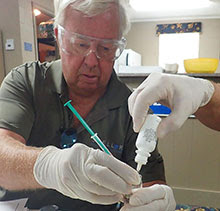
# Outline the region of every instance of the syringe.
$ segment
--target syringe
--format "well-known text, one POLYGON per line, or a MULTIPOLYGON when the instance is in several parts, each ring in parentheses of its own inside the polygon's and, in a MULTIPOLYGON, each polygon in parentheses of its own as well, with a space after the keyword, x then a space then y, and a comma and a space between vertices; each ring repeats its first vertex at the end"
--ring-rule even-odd
MULTIPOLYGON (((95 134, 93 131, 84 120, 76 110, 71 104, 71 100, 70 100, 64 104, 64 106, 68 106, 68 107, 79 120, 82 124, 87 130, 90 133, 91 137, 98 145, 103 151, 110 155, 112 155, 111 153, 104 144, 98 136, 96 132, 95 134)), ((124 200, 130 201, 129 200, 130 194, 128 195, 124 195, 124 200)), ((117 206, 121 207, 120 206, 120 202, 118 202, 117 206)), ((140 185, 137 187, 141 187, 141 183, 140 185)))
POLYGON ((85 128, 90 134, 92 139, 96 142, 101 149, 108 154, 111 155, 111 153, 101 140, 98 136, 96 132, 95 134, 93 131, 80 115, 76 110, 71 104, 71 100, 70 100, 64 104, 64 106, 68 106, 68 107, 79 120, 85 128))
MULTIPOLYGON (((89 133, 90 133, 91 137, 98 145, 104 152, 110 155, 112 155, 111 153, 101 140, 98 136, 96 132, 95 134, 93 131, 80 115, 76 110, 71 104, 71 100, 70 100, 64 104, 64 106, 68 106, 68 107, 79 120, 89 133)), ((119 201, 117 204, 117 205, 119 208, 121 203, 119 201)))

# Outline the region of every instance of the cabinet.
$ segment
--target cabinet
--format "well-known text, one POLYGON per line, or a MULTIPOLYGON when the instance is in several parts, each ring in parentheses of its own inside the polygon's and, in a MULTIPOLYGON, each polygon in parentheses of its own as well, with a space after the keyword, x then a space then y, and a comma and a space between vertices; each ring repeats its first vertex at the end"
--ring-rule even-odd
MULTIPOLYGON (((122 82, 123 81, 129 88, 133 89, 135 88, 143 82, 149 75, 150 74, 136 74, 132 73, 120 74, 119 72, 118 76, 122 82)), ((220 73, 208 74, 186 74, 180 73, 175 75, 185 75, 198 78, 202 78, 210 80, 216 82, 220 82, 220 73)))

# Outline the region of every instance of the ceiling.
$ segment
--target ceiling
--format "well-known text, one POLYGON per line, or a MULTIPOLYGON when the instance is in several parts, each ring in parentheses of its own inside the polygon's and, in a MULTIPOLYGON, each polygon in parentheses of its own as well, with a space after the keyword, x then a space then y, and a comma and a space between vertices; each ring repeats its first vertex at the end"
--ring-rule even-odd
MULTIPOLYGON (((180 9, 176 10, 170 9, 166 9, 158 11, 154 10, 154 11, 137 12, 133 10, 135 9, 130 9, 131 18, 132 22, 153 21, 157 21, 176 20, 180 20, 201 19, 209 19, 220 18, 220 0, 210 0, 211 4, 207 7, 203 8, 191 9, 183 9, 185 10, 180 9)), ((176 1, 180 1, 180 0, 176 0, 176 1)), ((183 0, 181 0, 181 1, 185 1, 183 0)))
MULTIPOLYGON (((130 13, 132 22, 153 21, 157 21, 176 20, 180 20, 201 19, 207 19, 220 18, 220 0, 210 0, 211 2, 210 6, 205 8, 191 9, 186 9, 182 10, 180 9, 176 10, 170 9, 166 9, 158 11, 157 10, 153 11, 138 12, 131 8, 130 9, 130 13)), ((42 13, 42 14, 36 17, 36 19, 37 25, 42 22, 50 20, 53 17, 51 17, 46 14, 42 13)), ((178 1, 185 1, 183 0, 175 0, 178 1)))

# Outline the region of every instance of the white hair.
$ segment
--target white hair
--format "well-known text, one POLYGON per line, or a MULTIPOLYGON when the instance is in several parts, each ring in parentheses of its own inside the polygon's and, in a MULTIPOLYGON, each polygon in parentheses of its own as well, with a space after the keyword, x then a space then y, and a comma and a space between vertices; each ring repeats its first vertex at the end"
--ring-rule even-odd
POLYGON ((54 22, 54 27, 56 28, 58 24, 62 25, 64 23, 65 13, 66 8, 70 5, 73 9, 77 10, 89 16, 94 16, 104 12, 104 11, 110 7, 112 3, 113 3, 117 4, 119 9, 120 25, 120 35, 123 36, 129 31, 130 27, 130 21, 128 15, 128 4, 129 6, 128 0, 54 0, 55 15, 54 22))

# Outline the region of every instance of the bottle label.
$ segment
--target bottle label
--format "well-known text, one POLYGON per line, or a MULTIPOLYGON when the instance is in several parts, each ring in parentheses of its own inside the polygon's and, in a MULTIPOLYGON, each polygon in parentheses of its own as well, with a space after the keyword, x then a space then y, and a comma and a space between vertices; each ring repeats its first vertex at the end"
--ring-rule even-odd
POLYGON ((143 137, 146 142, 149 142, 157 140, 157 138, 156 131, 154 129, 150 128, 151 129, 146 129, 142 132, 144 132, 143 137))

